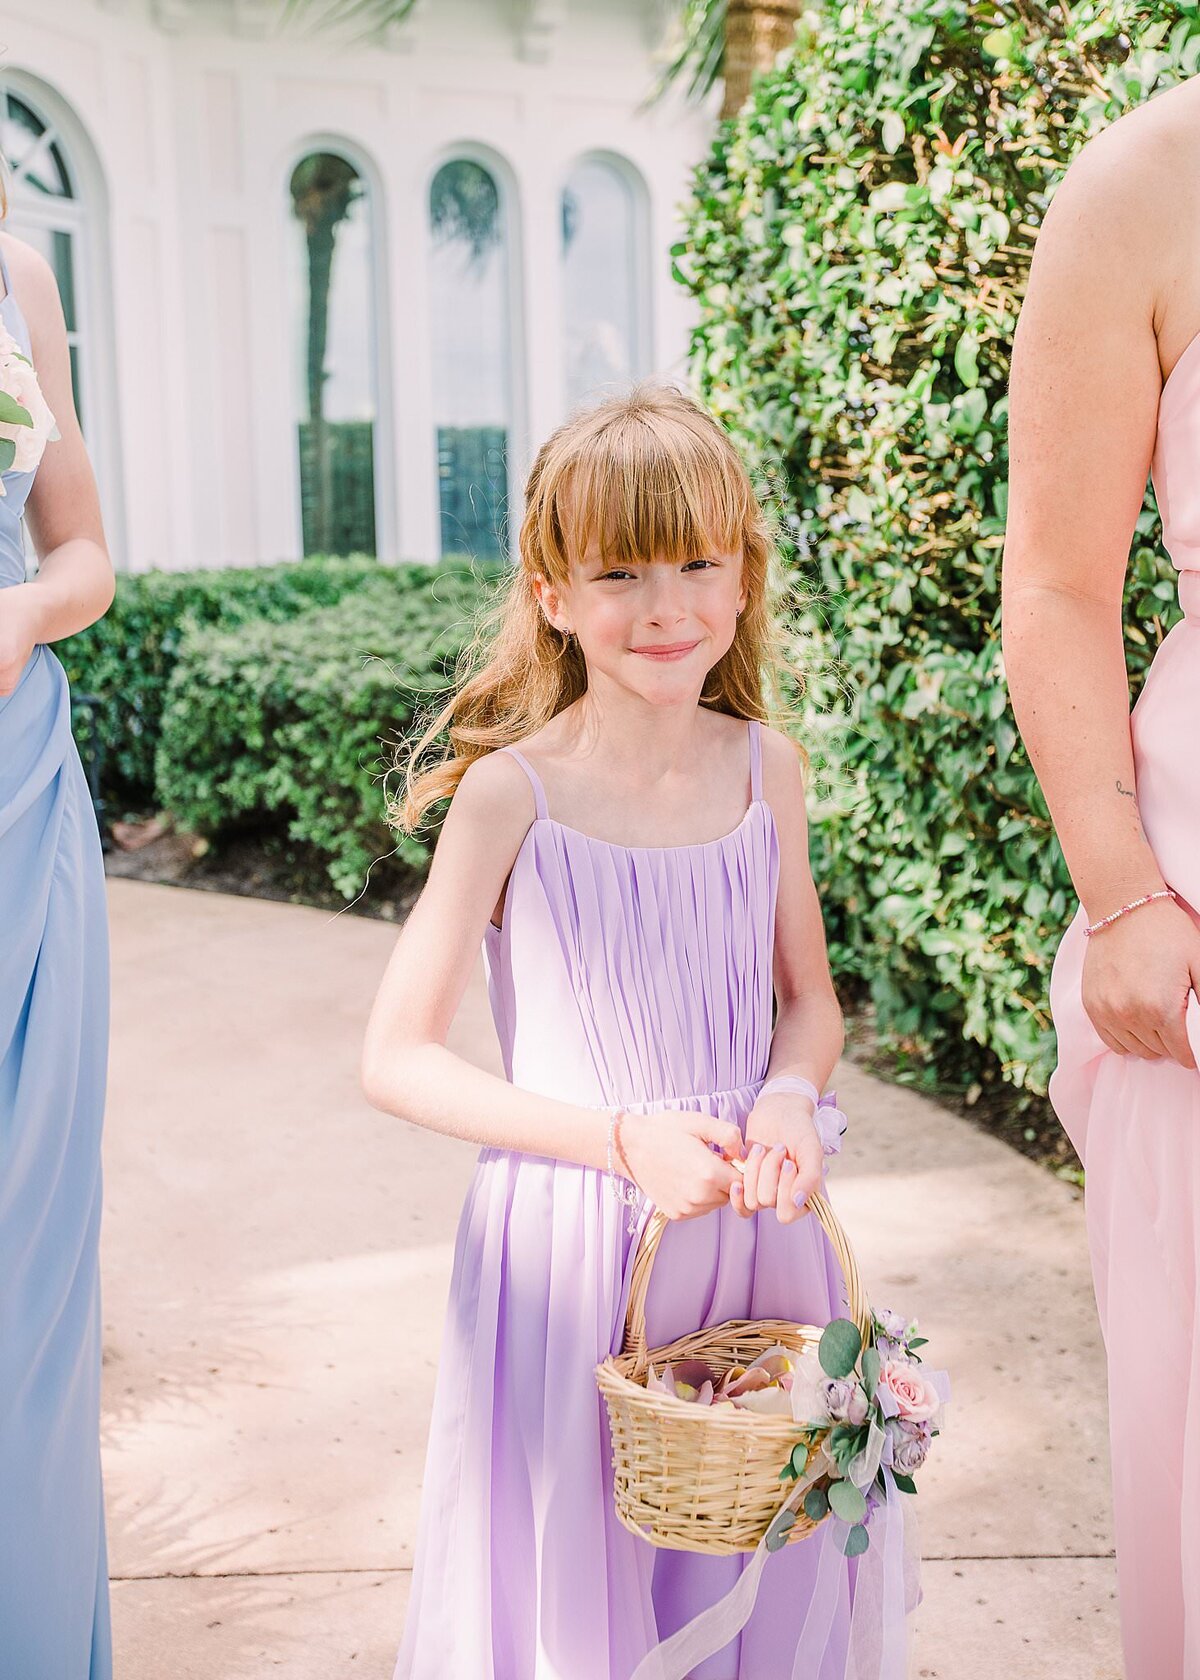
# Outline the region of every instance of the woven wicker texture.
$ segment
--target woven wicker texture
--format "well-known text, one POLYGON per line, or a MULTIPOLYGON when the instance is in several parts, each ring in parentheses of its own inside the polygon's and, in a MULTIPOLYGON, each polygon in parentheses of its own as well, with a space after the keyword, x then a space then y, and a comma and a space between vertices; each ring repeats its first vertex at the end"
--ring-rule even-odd
MULTIPOLYGON (((668 1220, 657 1211, 645 1227, 634 1264, 622 1352, 596 1366, 597 1383, 606 1403, 612 1440, 615 1505, 622 1524, 654 1545, 712 1555, 754 1551, 787 1494, 779 1474, 804 1433, 791 1418, 766 1416, 736 1407, 716 1410, 645 1388, 649 1369, 685 1358, 703 1358, 718 1375, 734 1364, 746 1365, 777 1343, 799 1352, 817 1348, 825 1326, 800 1326, 784 1321, 727 1321, 650 1351, 646 1344, 645 1302, 655 1256, 668 1220)), ((867 1340, 870 1315, 859 1271, 844 1230, 825 1198, 815 1194, 808 1205, 828 1236, 845 1278, 849 1314, 867 1340)), ((788 1545, 812 1533, 817 1525, 801 1508, 787 1537, 788 1545)))

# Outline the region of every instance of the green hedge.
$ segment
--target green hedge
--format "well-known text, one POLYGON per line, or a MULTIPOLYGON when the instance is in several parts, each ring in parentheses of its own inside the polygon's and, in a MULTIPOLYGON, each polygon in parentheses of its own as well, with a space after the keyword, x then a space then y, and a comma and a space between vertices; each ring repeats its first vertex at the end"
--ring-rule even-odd
POLYGON ((500 570, 454 560, 388 570, 333 606, 311 610, 289 622, 249 620, 235 627, 192 625, 178 646, 164 709, 156 766, 158 798, 186 828, 214 834, 241 824, 285 828, 290 838, 320 855, 337 890, 350 899, 362 889, 372 862, 392 855, 416 867, 427 864, 429 847, 421 840, 393 835, 384 821, 383 773, 392 763, 391 743, 404 736, 449 681, 455 657, 469 634, 483 592, 500 570))
POLYGON ((83 632, 56 646, 74 692, 98 697, 94 731, 104 759, 101 791, 111 811, 144 810, 158 803, 154 782, 154 762, 168 686, 189 625, 237 625, 256 618, 283 622, 315 606, 333 604, 381 574, 381 562, 366 557, 323 558, 253 568, 230 568, 120 575, 114 603, 105 617, 83 632))
MULTIPOLYGON (((1200 48, 1197 10, 1109 0, 1059 9, 966 0, 876 0, 829 7, 718 138, 696 180, 676 270, 699 304, 692 359, 698 385, 778 500, 791 543, 790 564, 817 602, 799 616, 813 672, 808 718, 825 774, 823 819, 814 825, 814 860, 826 907, 835 972, 869 987, 885 1043, 909 1055, 914 1076, 966 1081, 1003 1079, 1040 1094, 1055 1058, 1047 995, 1050 962, 1075 900, 1045 805, 1010 717, 1000 653, 999 576, 1006 508, 1006 394, 1009 353, 1034 239, 1056 184, 1081 143, 1127 109, 1197 70, 1200 48)), ((1126 609, 1135 686, 1174 610, 1174 588, 1149 494, 1135 541, 1126 609)))

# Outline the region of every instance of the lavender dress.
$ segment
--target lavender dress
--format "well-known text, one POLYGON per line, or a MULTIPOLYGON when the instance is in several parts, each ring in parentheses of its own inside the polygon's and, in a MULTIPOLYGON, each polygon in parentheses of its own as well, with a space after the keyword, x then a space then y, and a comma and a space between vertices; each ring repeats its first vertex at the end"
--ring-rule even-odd
MULTIPOLYGON (((619 1345, 635 1244, 602 1172, 485 1146, 461 1214, 428 1448, 410 1606, 394 1680, 626 1680, 648 1650, 735 1584, 745 1561, 654 1549, 624 1529, 613 1512, 608 1427, 592 1368, 619 1345)), ((761 796, 759 725, 748 723, 751 803, 738 827, 716 841, 677 847, 619 847, 550 818, 540 779, 515 747, 534 789, 537 813, 512 867, 501 928, 489 925, 483 948, 491 1003, 508 1078, 518 1086, 582 1105, 696 1109, 742 1125, 765 1075, 772 1032, 772 950, 779 853, 772 812, 761 796)), ((657 1256, 646 1307, 651 1346, 735 1316, 824 1323, 843 1310, 841 1276, 816 1220, 782 1227, 772 1213, 747 1220, 728 1209, 670 1227, 657 1256)), ((828 1525, 770 1558, 754 1613, 741 1634, 693 1672, 700 1680, 845 1680, 855 1568, 832 1543, 828 1525)), ((899 1515, 883 1506, 873 1521, 882 1530, 899 1515)))

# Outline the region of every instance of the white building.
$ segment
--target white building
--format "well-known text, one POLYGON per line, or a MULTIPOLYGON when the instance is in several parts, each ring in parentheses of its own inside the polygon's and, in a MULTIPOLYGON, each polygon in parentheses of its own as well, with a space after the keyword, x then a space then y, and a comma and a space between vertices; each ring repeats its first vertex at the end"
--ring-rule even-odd
POLYGON ((74 353, 77 397, 118 567, 250 564, 333 548, 369 548, 388 559, 495 550, 498 530, 519 518, 521 481, 536 446, 580 398, 639 373, 683 374, 691 308, 669 273, 690 171, 707 149, 713 116, 671 102, 641 109, 655 78, 670 0, 426 0, 382 42, 360 43, 295 22, 281 28, 281 0, 0 0, 0 144, 8 164, 9 230, 39 245, 58 272, 74 353))

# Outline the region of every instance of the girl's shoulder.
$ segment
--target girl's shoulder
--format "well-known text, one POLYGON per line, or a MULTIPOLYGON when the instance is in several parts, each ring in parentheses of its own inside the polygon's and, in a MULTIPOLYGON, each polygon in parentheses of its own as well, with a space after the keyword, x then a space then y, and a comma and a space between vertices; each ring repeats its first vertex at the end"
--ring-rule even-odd
MULTIPOLYGON (((525 817, 531 821, 535 802, 529 778, 513 752, 496 748, 473 760, 462 774, 451 802, 451 808, 458 805, 460 814, 484 822, 499 822, 502 826, 525 817)), ((523 743, 513 743, 517 750, 523 752, 523 743)))
POLYGON ((803 747, 784 731, 764 723, 759 726, 761 749, 761 785, 763 798, 770 808, 782 843, 806 857, 808 841, 807 796, 807 758, 803 747))
POLYGON ((799 742, 784 731, 763 721, 758 725, 760 740, 764 781, 776 781, 786 788, 789 784, 796 784, 802 788, 806 780, 806 768, 805 751, 799 742))

